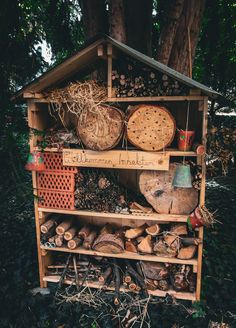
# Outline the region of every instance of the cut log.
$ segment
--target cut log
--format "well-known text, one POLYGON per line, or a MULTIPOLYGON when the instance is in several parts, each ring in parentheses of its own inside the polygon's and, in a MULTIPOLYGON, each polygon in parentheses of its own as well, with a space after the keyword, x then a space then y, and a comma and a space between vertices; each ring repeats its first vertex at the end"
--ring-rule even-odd
POLYGON ((184 259, 185 260, 193 258, 196 252, 197 248, 197 246, 195 245, 189 245, 191 246, 183 247, 181 248, 179 252, 177 257, 180 259, 184 259))
POLYGON ((143 273, 146 278, 156 280, 160 280, 168 278, 169 273, 164 264, 160 263, 154 262, 141 261, 140 264, 142 268, 143 273))
POLYGON ((78 233, 78 237, 83 238, 81 239, 85 239, 90 234, 91 230, 91 226, 90 225, 86 225, 84 226, 80 229, 78 233))
POLYGON ((132 279, 130 275, 126 274, 124 277, 123 281, 124 279, 124 283, 125 282, 128 284, 129 283, 133 280, 132 279))
POLYGON ((162 279, 158 281, 158 283, 157 288, 163 291, 165 291, 169 290, 170 287, 168 281, 164 279, 162 279))
POLYGON ((93 231, 91 231, 89 235, 86 237, 85 238, 82 246, 86 249, 91 249, 94 241, 97 235, 97 233, 94 229, 93 231))
POLYGON ((160 226, 159 224, 155 224, 151 226, 150 226, 145 229, 146 233, 152 236, 155 236, 159 234, 161 230, 160 226))
POLYGON ((168 246, 172 246, 175 242, 176 241, 178 240, 178 236, 167 234, 168 235, 164 236, 164 240, 165 242, 168 246))
POLYGON ((108 223, 106 223, 104 227, 101 229, 99 234, 101 235, 104 234, 112 234, 113 233, 113 229, 111 225, 108 223))
POLYGON ((138 244, 137 248, 139 252, 146 254, 152 254, 153 250, 152 237, 149 235, 148 235, 138 244))
POLYGON ((144 232, 147 226, 148 225, 144 224, 143 225, 139 227, 126 230, 125 235, 126 238, 129 239, 134 239, 142 235, 144 232))
POLYGON ((137 253, 137 248, 133 241, 131 240, 126 240, 125 243, 125 250, 129 252, 137 253))
POLYGON ((63 239, 64 239, 63 235, 57 235, 55 238, 55 243, 57 247, 61 247, 63 244, 63 239))
POLYGON ((136 290, 137 285, 133 282, 130 282, 129 285, 129 290, 133 291, 136 290))
POLYGON ((130 142, 135 146, 143 150, 150 151, 158 151, 171 144, 175 135, 176 126, 174 118, 171 114, 165 107, 157 105, 148 104, 142 104, 137 106, 136 106, 134 110, 130 113, 127 124, 127 137, 130 142))
POLYGON ((145 237, 144 236, 140 236, 138 237, 133 241, 136 242, 137 244, 140 243, 145 237))
POLYGON ((81 245, 83 240, 79 237, 74 237, 74 238, 68 241, 67 246, 69 249, 74 249, 81 245))
POLYGON ((156 290, 157 288, 157 287, 154 282, 154 280, 150 279, 146 278, 148 279, 145 279, 145 282, 148 290, 156 290))
POLYGON ((71 227, 73 222, 72 221, 71 219, 66 219, 68 220, 65 220, 58 225, 56 229, 56 233, 59 235, 64 235, 67 230, 71 227))
POLYGON ((146 199, 153 207, 158 213, 167 214, 178 214, 185 215, 190 214, 194 210, 198 203, 198 191, 194 188, 174 188, 172 185, 175 172, 177 164, 172 162, 170 165, 169 171, 144 171, 140 174, 139 179, 139 184, 140 190, 146 199))
POLYGON ((57 224, 57 220, 55 219, 50 219, 44 223, 40 226, 40 231, 44 234, 48 233, 50 229, 56 226, 57 224))
POLYGON ((153 248, 153 252, 156 253, 157 256, 170 257, 176 257, 177 253, 177 248, 175 244, 175 247, 170 247, 165 243, 163 239, 159 239, 154 245, 153 248))
POLYGON ((77 230, 77 227, 73 226, 75 227, 72 227, 68 230, 66 231, 64 235, 64 239, 67 241, 71 240, 76 234, 77 230))
POLYGON ((187 229, 187 225, 184 223, 176 223, 178 224, 173 224, 171 227, 170 232, 176 235, 187 235, 188 233, 187 229))
POLYGON ((94 242, 93 247, 93 249, 99 252, 109 253, 116 254, 120 253, 124 251, 124 243, 122 239, 118 237, 113 234, 107 234, 103 233, 98 236, 94 242))
POLYGON ((97 108, 97 113, 93 110, 87 112, 81 120, 78 120, 78 126, 77 131, 78 135, 85 146, 90 149, 95 150, 106 150, 114 148, 120 140, 122 135, 124 124, 124 116, 123 112, 116 108, 109 106, 101 105, 97 108))
POLYGON ((110 266, 102 273, 101 277, 100 275, 98 279, 100 281, 98 282, 104 283, 107 279, 112 273, 112 267, 110 266))
POLYGON ((198 245, 202 243, 202 240, 199 238, 183 237, 181 238, 181 242, 183 246, 198 245))

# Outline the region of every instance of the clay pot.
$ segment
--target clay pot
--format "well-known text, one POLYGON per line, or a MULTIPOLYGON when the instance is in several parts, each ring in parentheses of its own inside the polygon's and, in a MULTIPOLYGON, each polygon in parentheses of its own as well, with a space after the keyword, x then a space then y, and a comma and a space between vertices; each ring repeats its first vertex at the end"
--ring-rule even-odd
POLYGON ((199 208, 197 208, 199 207, 195 208, 194 212, 192 212, 188 218, 187 222, 189 227, 192 229, 194 229, 198 227, 200 227, 204 225, 204 222, 201 215, 199 208))
POLYGON ((178 133, 178 149, 182 151, 189 151, 191 148, 193 143, 195 132, 196 131, 191 131, 179 130, 178 133))
POLYGON ((45 171, 45 169, 46 169, 44 164, 43 157, 42 153, 35 151, 31 153, 30 153, 28 157, 26 165, 25 164, 25 169, 31 171, 45 171))

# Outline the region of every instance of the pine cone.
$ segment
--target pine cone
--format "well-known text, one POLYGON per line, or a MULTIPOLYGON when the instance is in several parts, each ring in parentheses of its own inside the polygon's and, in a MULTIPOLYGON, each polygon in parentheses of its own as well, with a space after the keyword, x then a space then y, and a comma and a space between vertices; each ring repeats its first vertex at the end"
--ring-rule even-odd
POLYGON ((79 173, 77 173, 76 178, 76 182, 79 186, 80 185, 84 182, 84 176, 80 171, 79 173))
POLYGON ((102 189, 103 190, 108 188, 111 184, 109 180, 105 177, 100 177, 98 181, 98 185, 99 189, 102 189))

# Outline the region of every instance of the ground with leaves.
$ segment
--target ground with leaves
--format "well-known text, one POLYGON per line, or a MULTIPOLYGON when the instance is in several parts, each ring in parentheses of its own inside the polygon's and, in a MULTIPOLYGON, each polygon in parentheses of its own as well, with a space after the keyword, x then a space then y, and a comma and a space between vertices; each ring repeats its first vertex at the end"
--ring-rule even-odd
MULTIPOLYGON (((0 206, 1 220, 1 228, 0 271, 1 278, 0 293, 1 302, 0 315, 0 327, 32 328, 61 327, 65 328, 84 327, 118 327, 118 323, 114 319, 115 312, 108 306, 102 305, 101 308, 95 309, 82 305, 65 303, 58 306, 54 301, 55 286, 51 286, 51 294, 43 296, 39 294, 33 296, 30 290, 38 286, 37 255, 35 237, 35 230, 33 212, 33 203, 30 176, 26 175, 28 181, 22 186, 3 184, 1 192, 2 198, 0 206)), ((236 292, 235 277, 236 265, 234 260, 236 255, 235 239, 236 225, 235 217, 236 207, 235 198, 236 194, 235 177, 217 178, 209 180, 207 190, 207 206, 212 210, 218 209, 218 218, 223 224, 218 224, 212 229, 206 229, 205 238, 202 295, 202 302, 194 304, 183 302, 177 305, 159 300, 159 304, 150 304, 149 311, 151 327, 172 327, 176 323, 178 327, 207 327, 210 320, 221 322, 222 321, 231 323, 232 327, 236 324, 236 292)))

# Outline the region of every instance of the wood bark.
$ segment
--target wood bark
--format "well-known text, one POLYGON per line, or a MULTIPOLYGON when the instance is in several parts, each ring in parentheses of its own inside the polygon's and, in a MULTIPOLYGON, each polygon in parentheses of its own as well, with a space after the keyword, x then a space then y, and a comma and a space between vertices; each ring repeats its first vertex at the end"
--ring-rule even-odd
POLYGON ((126 36, 125 19, 124 8, 124 4, 123 0, 111 0, 109 3, 109 18, 110 32, 110 36, 119 41, 123 43, 126 43, 126 36))
POLYGON ((88 40, 96 35, 100 33, 107 34, 108 30, 108 25, 107 14, 105 6, 105 1, 101 0, 81 0, 79 1, 82 13, 82 17, 84 28, 85 36, 86 40, 88 40))
POLYGON ((55 219, 50 219, 44 223, 40 226, 40 231, 44 234, 48 233, 50 229, 56 226, 57 222, 57 220, 55 219))
POLYGON ((113 234, 108 234, 102 233, 104 234, 99 235, 94 242, 93 247, 93 249, 99 252, 116 254, 120 253, 124 251, 124 243, 122 239, 118 237, 113 234))
POLYGON ((150 56, 152 55, 152 18, 153 0, 130 0, 124 1, 125 11, 126 33, 127 41, 127 45, 141 52, 150 56))
POLYGON ((139 227, 126 230, 125 235, 126 238, 129 239, 134 239, 142 235, 144 232, 147 226, 148 225, 144 224, 143 225, 139 227))
POLYGON ((97 233, 94 229, 93 231, 91 231, 89 235, 85 238, 82 246, 86 249, 91 249, 94 241, 97 235, 97 233))
POLYGON ((200 30, 201 26, 201 22, 205 5, 205 0, 175 0, 169 8, 169 12, 165 15, 168 17, 161 31, 160 42, 157 59, 158 60, 183 74, 187 75, 191 77, 191 67, 193 63, 200 30))

